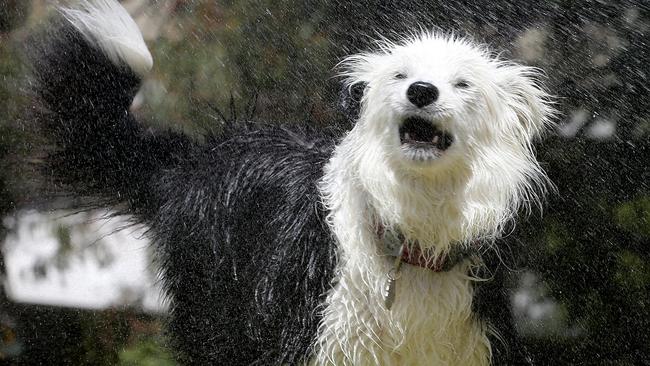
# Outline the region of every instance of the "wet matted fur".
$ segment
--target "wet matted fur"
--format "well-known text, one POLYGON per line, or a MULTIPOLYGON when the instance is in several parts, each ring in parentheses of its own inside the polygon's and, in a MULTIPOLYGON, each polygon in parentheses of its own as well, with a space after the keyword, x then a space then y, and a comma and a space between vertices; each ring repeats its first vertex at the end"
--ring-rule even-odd
POLYGON ((504 228, 522 206, 529 208, 545 193, 546 179, 534 156, 531 142, 547 128, 552 110, 534 69, 499 60, 484 48, 463 39, 425 32, 395 42, 381 41, 376 50, 349 57, 340 64, 348 92, 358 95, 346 104, 360 107, 353 130, 338 135, 304 127, 300 129, 258 125, 252 129, 233 126, 199 144, 179 133, 145 130, 128 111, 142 76, 152 67, 152 59, 134 22, 115 0, 94 0, 76 9, 61 9, 61 18, 31 51, 32 87, 40 130, 57 147, 47 156, 45 170, 53 182, 98 205, 110 205, 148 227, 161 266, 164 287, 171 299, 170 335, 181 362, 192 364, 475 365, 503 362, 530 362, 525 351, 518 346, 507 307, 507 297, 501 290, 479 290, 481 270, 490 266, 489 259, 504 228), (404 263, 400 269, 395 302, 390 310, 385 306, 383 290, 394 260, 379 232, 397 231, 410 249, 418 248, 428 261, 444 261, 459 250, 471 253, 443 272, 404 263), (496 335, 492 325, 510 351, 505 352, 492 341, 496 335))

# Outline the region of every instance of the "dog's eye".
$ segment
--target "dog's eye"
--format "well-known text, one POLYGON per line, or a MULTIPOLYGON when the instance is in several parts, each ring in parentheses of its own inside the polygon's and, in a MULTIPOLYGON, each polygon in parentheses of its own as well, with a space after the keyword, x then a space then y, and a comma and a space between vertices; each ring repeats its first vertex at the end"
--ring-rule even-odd
POLYGON ((465 80, 460 80, 455 83, 455 87, 463 89, 467 88, 471 85, 465 80))
POLYGON ((398 80, 405 79, 407 78, 406 74, 402 73, 398 73, 393 77, 396 79, 400 79, 398 80))

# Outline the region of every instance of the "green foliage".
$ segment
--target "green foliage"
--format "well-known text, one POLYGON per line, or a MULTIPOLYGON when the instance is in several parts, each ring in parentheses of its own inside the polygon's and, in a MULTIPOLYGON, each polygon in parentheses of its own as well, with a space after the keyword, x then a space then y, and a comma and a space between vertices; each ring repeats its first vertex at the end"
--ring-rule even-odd
MULTIPOLYGON (((650 262, 644 260, 641 256, 629 251, 620 251, 617 255, 618 268, 614 277, 618 285, 625 289, 627 291, 636 293, 640 291, 650 290, 650 262)), ((637 294, 642 296, 645 294, 641 293, 637 294)))
POLYGON ((545 232, 546 250, 551 254, 555 253, 562 249, 564 246, 568 245, 568 241, 570 240, 570 235, 567 227, 556 220, 548 219, 544 228, 545 232))
POLYGON ((118 366, 173 366, 177 365, 173 358, 171 353, 164 347, 158 337, 152 336, 141 336, 132 344, 120 351, 118 366))
POLYGON ((617 224, 622 228, 631 233, 639 235, 646 238, 650 238, 650 196, 642 196, 622 204, 615 208, 614 217, 617 224))
POLYGON ((329 52, 330 43, 324 33, 318 30, 319 23, 323 22, 325 3, 312 6, 282 3, 265 0, 249 0, 216 4, 209 1, 196 1, 184 3, 174 15, 174 20, 158 40, 150 45, 154 58, 154 72, 145 83, 145 103, 139 112, 146 118, 167 126, 193 133, 200 127, 206 125, 219 125, 218 115, 210 106, 216 107, 230 118, 230 100, 233 96, 237 101, 238 117, 246 118, 247 111, 252 110, 253 98, 257 97, 256 119, 271 122, 292 122, 303 123, 308 119, 324 118, 318 111, 329 109, 324 98, 328 95, 334 58, 329 52))

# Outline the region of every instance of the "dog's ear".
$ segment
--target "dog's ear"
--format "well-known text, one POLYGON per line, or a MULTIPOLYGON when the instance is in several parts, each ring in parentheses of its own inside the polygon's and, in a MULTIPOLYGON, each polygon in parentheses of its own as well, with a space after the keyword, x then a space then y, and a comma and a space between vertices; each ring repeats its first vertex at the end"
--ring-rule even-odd
POLYGON ((516 116, 524 133, 530 141, 547 130, 555 116, 556 112, 552 105, 554 103, 551 96, 544 90, 539 80, 541 76, 540 71, 535 68, 513 64, 504 64, 499 67, 500 77, 499 82, 502 93, 507 105, 516 116))
POLYGON ((367 84, 364 82, 359 82, 349 85, 344 85, 340 93, 338 106, 346 119, 352 123, 356 122, 360 115, 361 103, 367 84))
POLYGON ((357 121, 361 113, 362 101, 364 96, 372 84, 372 80, 376 79, 378 71, 376 70, 381 70, 386 59, 385 54, 368 52, 369 53, 360 53, 347 57, 338 64, 339 76, 343 78, 343 88, 339 96, 339 105, 343 113, 349 121, 353 123, 357 121))

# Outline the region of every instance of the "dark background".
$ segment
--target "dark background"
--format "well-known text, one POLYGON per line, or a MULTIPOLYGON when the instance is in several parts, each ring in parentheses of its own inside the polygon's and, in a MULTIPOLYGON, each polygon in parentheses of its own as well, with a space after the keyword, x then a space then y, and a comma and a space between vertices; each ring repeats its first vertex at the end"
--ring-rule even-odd
MULTIPOLYGON (((356 1, 252 1, 131 0, 127 4, 142 26, 154 58, 154 69, 144 83, 141 99, 133 107, 144 123, 184 130, 199 137, 201 129, 219 124, 214 107, 226 114, 246 115, 255 106, 254 120, 326 126, 346 122, 336 108, 340 86, 334 66, 345 56, 368 47, 378 35, 388 36, 432 27, 474 38, 505 57, 544 69, 547 87, 557 98, 559 128, 538 144, 538 157, 557 188, 540 212, 521 218, 508 240, 525 249, 509 256, 510 265, 516 269, 509 280, 513 311, 521 336, 540 365, 650 365, 650 118, 648 87, 648 60, 649 2, 644 0, 602 1, 545 0, 534 3, 522 1, 427 1, 419 0, 388 2, 356 1)), ((24 207, 50 207, 36 198, 37 187, 24 160, 35 144, 20 119, 26 105, 21 93, 25 73, 18 54, 28 38, 52 12, 43 1, 0 0, 0 215, 7 216, 24 207)), ((25 316, 32 309, 5 301, 4 312, 14 320, 13 331, 24 345, 19 355, 5 355, 5 360, 31 362, 25 355, 42 353, 48 364, 65 359, 46 348, 67 350, 71 364, 124 362, 123 353, 142 344, 134 341, 129 311, 116 310, 113 322, 72 309, 39 311, 40 318, 25 316), (46 325, 58 310, 74 326, 46 325), (72 338, 88 343, 90 347, 63 347, 72 338), (107 346, 96 332, 109 334, 116 339, 107 346), (42 339, 30 342, 37 332, 42 339), (87 351, 101 348, 104 353, 87 351)), ((139 364, 158 358, 157 348, 132 362, 139 364)), ((0 236, 7 232, 0 225, 0 236)))

